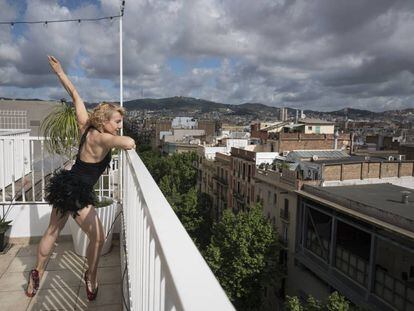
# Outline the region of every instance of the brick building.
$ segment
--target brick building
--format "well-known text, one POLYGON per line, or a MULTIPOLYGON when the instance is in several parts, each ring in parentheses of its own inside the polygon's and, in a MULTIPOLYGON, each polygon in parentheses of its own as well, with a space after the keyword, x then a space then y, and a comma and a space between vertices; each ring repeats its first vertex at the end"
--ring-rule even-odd
POLYGON ((312 150, 335 149, 340 149, 351 150, 352 146, 351 145, 352 142, 350 134, 339 134, 336 136, 333 134, 314 134, 292 133, 285 133, 281 132, 279 133, 272 133, 268 138, 267 143, 271 145, 273 151, 277 152, 282 153, 294 150, 312 150))

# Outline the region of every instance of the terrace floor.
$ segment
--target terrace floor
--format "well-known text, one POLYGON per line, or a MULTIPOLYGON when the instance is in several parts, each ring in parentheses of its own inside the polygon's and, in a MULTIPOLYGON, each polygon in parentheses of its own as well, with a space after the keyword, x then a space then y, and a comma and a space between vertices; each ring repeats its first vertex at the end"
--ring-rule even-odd
POLYGON ((46 270, 41 281, 40 288, 35 297, 31 298, 26 297, 24 292, 26 288, 29 271, 33 268, 36 261, 36 254, 37 244, 22 245, 13 244, 6 254, 0 255, 0 310, 22 311, 31 310, 88 310, 117 311, 122 310, 121 276, 119 240, 114 240, 111 252, 101 257, 98 272, 99 291, 96 301, 90 303, 87 299, 83 278, 83 274, 87 267, 86 259, 77 255, 73 249, 72 241, 64 241, 57 243, 47 263, 46 270))

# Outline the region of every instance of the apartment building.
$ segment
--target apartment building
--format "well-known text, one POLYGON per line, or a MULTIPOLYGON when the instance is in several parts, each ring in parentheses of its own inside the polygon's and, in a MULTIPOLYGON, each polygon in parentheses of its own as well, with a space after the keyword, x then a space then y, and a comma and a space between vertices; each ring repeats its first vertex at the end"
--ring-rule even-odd
MULTIPOLYGON (((309 294, 323 300, 334 290, 338 290, 354 304, 363 306, 368 310, 411 310, 414 272, 412 253, 414 249, 413 207, 414 199, 406 192, 414 189, 414 161, 400 161, 352 156, 340 150, 292 151, 287 158, 269 152, 268 165, 260 165, 260 153, 251 149, 232 148, 230 153, 224 154, 217 153, 198 169, 212 180, 211 185, 215 203, 221 210, 226 206, 236 211, 245 209, 248 205, 258 202, 262 202, 264 215, 277 228, 283 247, 280 257, 287 270, 287 276, 278 292, 279 296, 296 295, 304 298, 309 294), (396 260, 394 265, 389 259, 390 252, 396 260)), ((206 184, 210 180, 204 181, 204 175, 200 175, 200 184, 206 184)))
POLYGON ((305 185, 298 193, 298 219, 296 237, 296 246, 294 255, 295 265, 288 278, 293 279, 291 290, 298 293, 307 293, 323 299, 333 290, 338 290, 355 304, 369 310, 414 310, 414 200, 408 196, 412 189, 387 183, 344 186, 320 187, 305 185), (295 278, 300 278, 300 282, 294 281, 295 278))
POLYGON ((255 176, 258 199, 262 201, 265 215, 277 228, 285 249, 282 255, 282 261, 287 267, 287 279, 282 282, 281 294, 297 295, 304 298, 309 294, 323 300, 334 290, 338 290, 356 305, 364 306, 367 310, 412 310, 412 279, 414 275, 411 271, 412 259, 414 247, 414 211, 412 207, 414 200, 408 193, 414 188, 414 165, 412 161, 387 161, 380 159, 366 160, 356 157, 299 162, 294 172, 288 169, 276 170, 257 170, 255 176), (311 177, 306 174, 307 164, 312 164, 320 173, 311 177), (389 262, 387 252, 393 253, 394 265, 389 262), (402 271, 395 267, 404 267, 402 271))

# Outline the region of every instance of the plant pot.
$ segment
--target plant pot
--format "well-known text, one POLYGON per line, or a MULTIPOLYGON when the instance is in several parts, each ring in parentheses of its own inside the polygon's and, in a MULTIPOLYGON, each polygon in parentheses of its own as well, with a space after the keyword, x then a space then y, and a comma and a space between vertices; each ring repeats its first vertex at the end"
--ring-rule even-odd
MULTIPOLYGON (((112 242, 113 228, 112 224, 115 220, 116 215, 117 211, 117 202, 113 200, 113 203, 109 205, 102 207, 96 207, 95 209, 102 223, 105 237, 107 237, 102 248, 101 255, 104 255, 110 251, 112 242), (110 233, 109 231, 112 225, 112 231, 110 233)), ((89 243, 89 239, 86 234, 79 226, 73 218, 74 217, 69 217, 69 223, 72 235, 74 246, 75 253, 81 256, 86 257, 86 253, 87 247, 89 243)))
POLYGON ((3 252, 6 248, 8 244, 8 237, 6 235, 7 230, 5 231, 0 232, 0 252, 3 252))

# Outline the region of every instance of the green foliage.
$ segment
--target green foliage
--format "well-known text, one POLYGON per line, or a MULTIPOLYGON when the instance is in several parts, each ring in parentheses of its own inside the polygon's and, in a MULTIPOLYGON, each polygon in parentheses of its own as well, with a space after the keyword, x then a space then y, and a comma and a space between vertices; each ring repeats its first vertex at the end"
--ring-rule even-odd
POLYGON ((337 292, 333 292, 328 298, 326 302, 324 303, 315 299, 314 297, 308 296, 306 304, 302 304, 298 298, 299 297, 291 297, 287 296, 285 304, 287 311, 320 311, 318 310, 325 311, 353 311, 360 310, 360 308, 355 308, 351 307, 349 302, 347 301, 345 297, 341 295, 337 292))
POLYGON ((103 198, 102 200, 98 201, 95 207, 98 208, 99 208, 111 205, 113 202, 113 200, 109 198, 103 198))
POLYGON ((291 311, 304 311, 304 309, 301 303, 298 298, 299 297, 293 296, 295 297, 286 296, 286 300, 285 304, 286 310, 291 311))
POLYGON ((43 135, 48 138, 45 142, 46 148, 49 152, 61 155, 68 155, 71 159, 73 154, 72 147, 76 146, 79 142, 79 128, 77 123, 75 109, 67 104, 63 102, 59 107, 55 108, 42 122, 40 128, 43 135))
POLYGON ((156 153, 151 151, 146 151, 139 154, 141 158, 170 204, 189 234, 200 249, 205 248, 209 242, 212 223, 211 215, 212 199, 206 194, 201 194, 196 190, 197 172, 192 163, 196 160, 196 153, 190 153, 176 154, 167 157, 163 157, 156 153))
POLYGON ((235 305, 237 310, 260 310, 262 307, 263 299, 262 294, 266 286, 276 286, 282 273, 278 268, 277 262, 279 249, 278 244, 277 234, 273 227, 266 221, 262 214, 262 208, 258 205, 245 212, 234 214, 229 210, 225 210, 220 221, 213 226, 211 242, 205 253, 205 258, 229 297, 235 305))
POLYGON ((134 131, 131 127, 130 121, 126 118, 124 118, 123 127, 124 132, 123 132, 125 136, 129 136, 129 137, 133 138, 137 145, 136 150, 139 154, 140 153, 152 150, 151 143, 148 137, 148 136, 141 135, 140 132, 134 131))
POLYGON ((176 154, 166 157, 162 157, 156 153, 151 151, 147 151, 140 153, 140 157, 150 172, 155 181, 159 184, 162 191, 172 191, 173 186, 181 195, 187 192, 196 185, 197 177, 197 170, 191 165, 196 159, 196 153, 190 153, 176 154), (164 190, 160 185, 165 186, 164 190))
POLYGON ((341 295, 337 292, 333 292, 328 298, 328 300, 326 304, 326 309, 329 311, 346 311, 350 310, 349 302, 345 299, 345 297, 341 295))
POLYGON ((310 294, 307 299, 306 311, 316 311, 323 310, 323 304, 312 296, 310 294))

